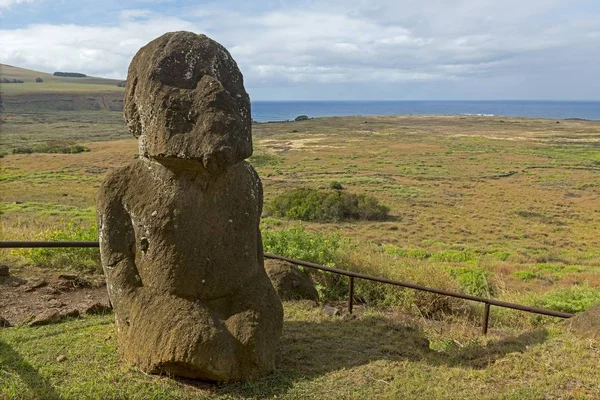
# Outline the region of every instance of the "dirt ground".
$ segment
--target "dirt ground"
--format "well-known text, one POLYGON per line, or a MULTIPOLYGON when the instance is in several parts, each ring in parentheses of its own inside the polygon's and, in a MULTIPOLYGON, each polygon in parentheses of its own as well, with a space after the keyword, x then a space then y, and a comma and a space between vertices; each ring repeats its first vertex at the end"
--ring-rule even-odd
POLYGON ((7 276, 0 276, 0 321, 7 321, 12 326, 24 324, 39 325, 55 322, 66 317, 74 317, 84 314, 94 314, 110 312, 109 301, 105 285, 101 277, 93 279, 61 271, 55 271, 39 268, 30 267, 17 270, 10 270, 7 276))

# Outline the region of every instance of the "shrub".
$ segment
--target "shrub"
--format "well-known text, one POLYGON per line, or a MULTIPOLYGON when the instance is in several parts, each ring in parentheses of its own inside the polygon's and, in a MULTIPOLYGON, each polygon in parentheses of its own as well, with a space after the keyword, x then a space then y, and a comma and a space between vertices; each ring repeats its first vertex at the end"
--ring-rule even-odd
POLYGON ((263 247, 265 252, 271 253, 287 257, 324 265, 331 267, 335 267, 339 259, 339 251, 345 239, 338 235, 324 235, 320 233, 309 233, 302 227, 294 227, 294 228, 275 230, 262 230, 263 247))
POLYGON ((57 72, 59 71, 53 73, 54 76, 67 77, 69 77, 84 78, 88 76, 82 73, 70 72, 57 72))
POLYGON ((390 245, 386 245, 383 250, 388 254, 400 257, 413 258, 423 260, 430 258, 432 254, 430 252, 420 249, 404 249, 396 246, 390 245))
POLYGON ((516 271, 512 273, 513 276, 519 279, 526 281, 534 279, 539 279, 543 278, 543 274, 537 271, 525 270, 519 270, 521 271, 516 271))
MULTIPOLYGON (((331 267, 338 267, 342 258, 341 249, 346 240, 338 235, 325 235, 318 233, 313 234, 308 232, 302 227, 289 228, 291 229, 273 230, 262 230, 263 246, 265 252, 299 260, 311 262, 331 267)), ((343 276, 309 268, 299 267, 305 272, 310 275, 322 300, 335 300, 347 295, 347 287, 346 280, 343 276)))
POLYGON ((90 151, 88 147, 79 144, 57 141, 58 142, 40 143, 33 146, 17 147, 12 149, 12 154, 21 154, 44 153, 51 153, 74 154, 90 151))
MULTIPOLYGON (((337 235, 312 234, 299 227, 295 228, 279 230, 263 230, 263 245, 266 252, 366 274, 443 289, 457 291, 461 286, 448 270, 433 264, 421 261, 398 261, 375 245, 359 245, 337 235)), ((410 312, 429 317, 440 317, 447 313, 455 314, 470 312, 469 304, 462 300, 355 278, 355 301, 366 303, 373 306, 396 306, 410 312)), ((302 269, 311 276, 322 300, 348 300, 348 277, 309 268, 302 269)))
MULTIPOLYGON (((371 275, 429 287, 453 291, 459 291, 461 287, 456 278, 452 276, 447 268, 441 268, 437 265, 426 260, 402 259, 391 257, 389 253, 374 245, 369 246, 362 245, 353 247, 346 246, 343 253, 344 257, 343 265, 348 269, 371 275)), ((355 299, 371 305, 392 306, 399 307, 406 311, 431 318, 438 318, 448 314, 463 314, 471 311, 470 305, 464 300, 411 289, 398 287, 359 279, 355 281, 355 299)))
POLYGON ((296 189, 287 192, 273 199, 266 207, 267 214, 290 219, 309 221, 317 220, 321 221, 358 220, 385 220, 389 212, 389 208, 380 204, 376 198, 360 194, 353 194, 336 191, 320 191, 313 189, 296 189))
POLYGON ((433 254, 431 257, 432 260, 443 262, 451 262, 458 263, 463 262, 474 261, 476 258, 475 254, 469 251, 446 250, 433 254))
POLYGON ((12 151, 13 154, 30 154, 34 152, 32 147, 17 147, 17 148, 13 148, 12 151))
POLYGON ((310 118, 306 115, 300 115, 295 118, 295 121, 302 121, 307 120, 310 118))
POLYGON ((0 79, 1 84, 2 83, 24 83, 24 80, 18 79, 12 78, 14 79, 9 79, 5 77, 4 77, 0 79))
POLYGON ((538 307, 571 313, 577 313, 582 312, 594 305, 600 303, 600 290, 589 286, 586 282, 585 284, 564 288, 554 290, 533 298, 533 304, 538 307))
POLYGON ((450 268, 450 274, 457 279, 460 286, 463 292, 470 295, 489 298, 495 296, 495 290, 490 280, 491 277, 489 272, 480 268, 450 268))
POLYGON ((343 185, 339 182, 338 181, 334 181, 330 183, 329 188, 335 190, 342 190, 344 189, 343 185))

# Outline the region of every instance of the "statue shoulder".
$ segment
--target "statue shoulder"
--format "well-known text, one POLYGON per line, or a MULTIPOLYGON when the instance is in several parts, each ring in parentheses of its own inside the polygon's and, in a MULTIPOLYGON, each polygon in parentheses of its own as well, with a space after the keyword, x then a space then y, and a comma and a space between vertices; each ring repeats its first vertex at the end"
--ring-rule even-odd
POLYGON ((139 185, 141 179, 146 173, 140 161, 137 160, 125 166, 117 168, 108 173, 105 178, 100 187, 98 195, 98 200, 99 204, 105 203, 111 199, 119 199, 125 196, 134 185, 139 185))

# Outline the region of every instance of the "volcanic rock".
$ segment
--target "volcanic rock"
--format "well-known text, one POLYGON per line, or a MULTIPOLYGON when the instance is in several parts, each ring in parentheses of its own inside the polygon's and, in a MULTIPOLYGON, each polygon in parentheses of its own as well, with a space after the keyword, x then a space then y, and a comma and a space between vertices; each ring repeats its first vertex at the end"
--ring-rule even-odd
POLYGON ((300 300, 304 299, 318 301, 318 294, 309 275, 300 270, 296 265, 280 260, 271 259, 265 261, 265 269, 277 293, 282 300, 300 300))
POLYGON ((128 165, 109 174, 102 186, 98 198, 98 210, 101 259, 116 320, 118 345, 126 360, 144 371, 217 381, 247 380, 263 375, 274 368, 276 350, 282 327, 283 312, 281 303, 265 271, 259 224, 263 201, 261 181, 251 165, 242 161, 252 153, 250 103, 237 65, 226 49, 208 37, 187 32, 173 32, 161 36, 139 50, 132 61, 128 72, 124 113, 129 130, 139 139, 140 157, 128 165))
POLYGON ((584 312, 574 317, 570 318, 564 322, 575 335, 582 338, 587 338, 596 340, 600 340, 600 304, 597 304, 584 312))

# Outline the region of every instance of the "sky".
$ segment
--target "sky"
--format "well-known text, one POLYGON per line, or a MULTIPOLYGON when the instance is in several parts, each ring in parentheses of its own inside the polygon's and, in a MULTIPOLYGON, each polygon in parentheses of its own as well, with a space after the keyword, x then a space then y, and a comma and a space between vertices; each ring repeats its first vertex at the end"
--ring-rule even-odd
POLYGON ((129 62, 139 48, 165 32, 183 30, 205 34, 227 47, 243 73, 246 89, 253 100, 469 100, 524 99, 557 100, 600 100, 600 0, 260 0, 181 1, 165 0, 105 0, 101 1, 33 0, 0 0, 0 63, 52 73, 56 71, 80 72, 92 76, 125 79, 129 62))

